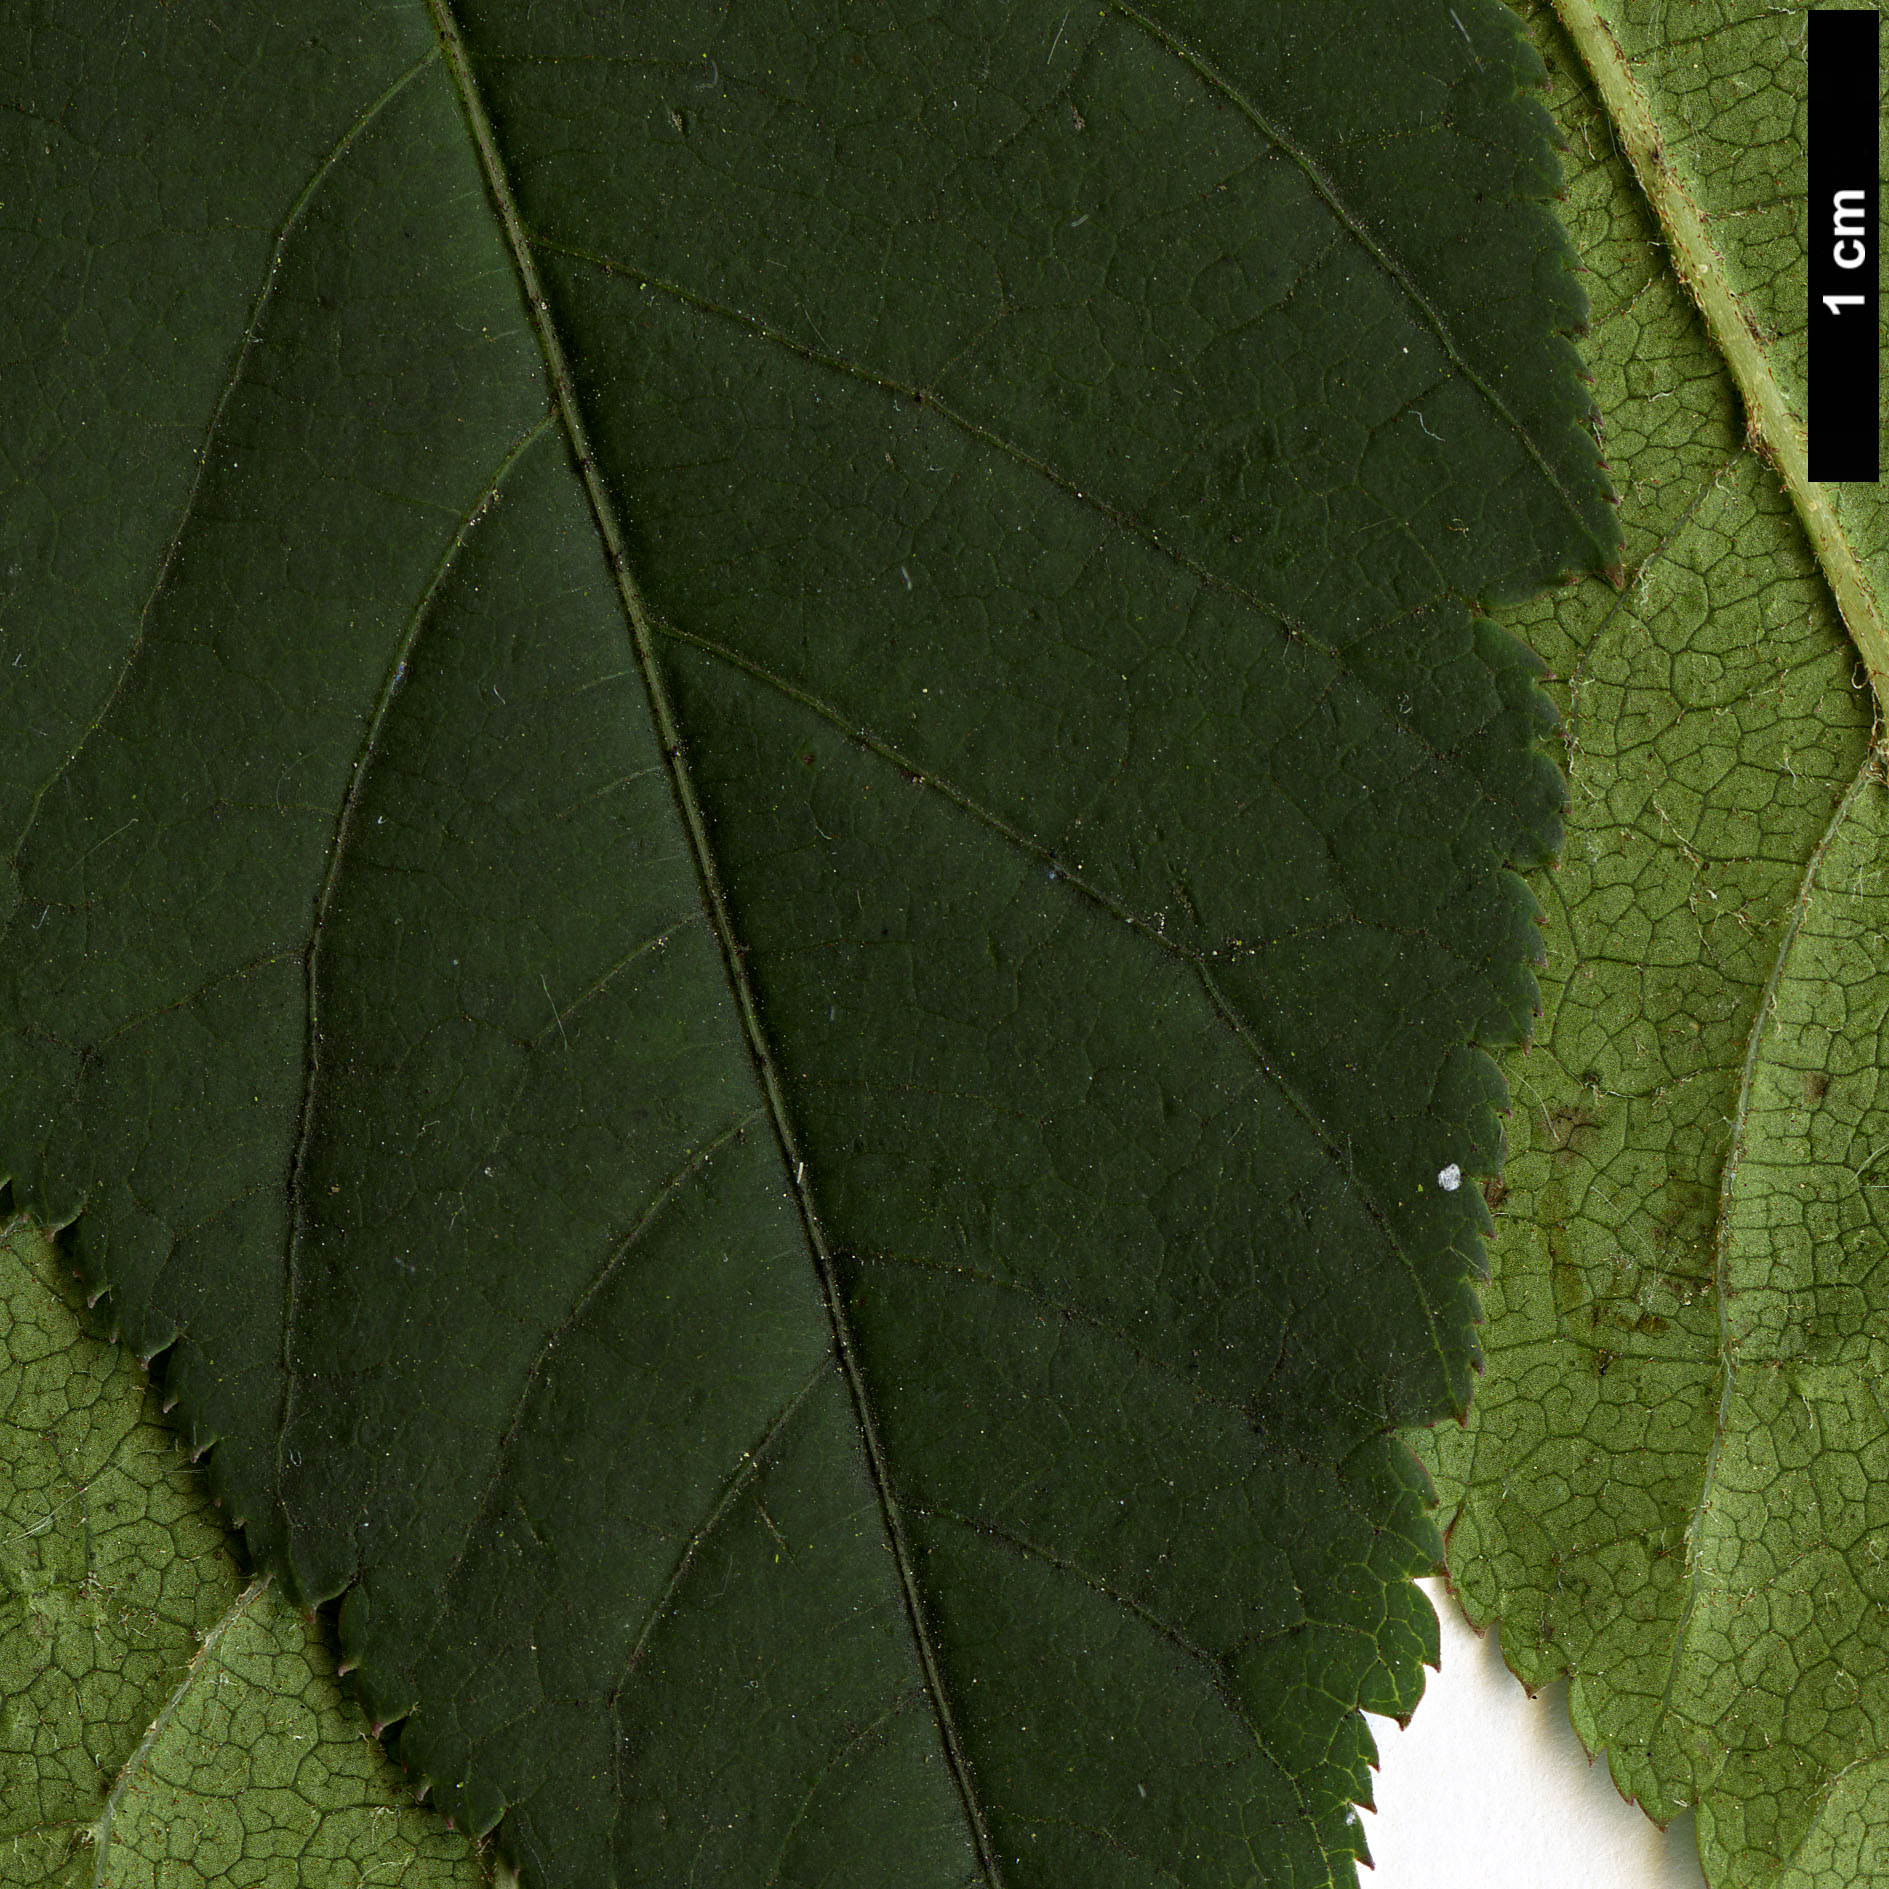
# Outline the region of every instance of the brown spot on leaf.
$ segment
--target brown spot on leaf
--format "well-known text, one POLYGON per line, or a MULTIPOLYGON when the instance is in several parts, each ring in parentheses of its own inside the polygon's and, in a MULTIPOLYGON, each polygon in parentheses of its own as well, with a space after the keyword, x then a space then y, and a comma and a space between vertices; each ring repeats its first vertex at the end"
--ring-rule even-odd
POLYGON ((1558 1157, 1581 1154, 1591 1145, 1601 1119, 1598 1114, 1584 1107, 1562 1104, 1548 1109, 1547 1116, 1554 1151, 1558 1157))

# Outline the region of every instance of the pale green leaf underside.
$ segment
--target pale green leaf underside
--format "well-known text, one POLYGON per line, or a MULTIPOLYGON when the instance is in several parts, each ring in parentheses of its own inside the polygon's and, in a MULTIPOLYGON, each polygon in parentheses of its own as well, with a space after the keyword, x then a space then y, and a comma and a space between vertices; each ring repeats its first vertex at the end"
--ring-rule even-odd
MULTIPOLYGON (((1749 440, 1733 382, 1682 285, 1573 46, 1544 7, 1528 17, 1555 70, 1554 108, 1569 137, 1570 218, 1594 300, 1592 364, 1628 541, 1628 586, 1618 598, 1589 585, 1515 619, 1561 678, 1573 799, 1563 864, 1535 879, 1549 918, 1537 1047, 1509 1065, 1516 1096, 1486 1326, 1487 1370, 1467 1426, 1420 1442, 1444 1493, 1451 1577, 1475 1621, 1501 1620, 1506 1656, 1532 1684, 1569 1672, 1574 1722, 1625 1790, 1663 1820, 1696 1803, 1702 1857, 1715 1889, 1839 1889, 1889 1868, 1889 1438, 1880 1397, 1889 1311, 1884 1179, 1889 816, 1870 748, 1874 702, 1791 498, 1749 440)), ((1692 4, 1606 14, 1663 129, 1665 146, 1786 399, 1802 405, 1802 11, 1692 4)), ((1872 589, 1888 549, 1876 490, 1830 492, 1872 589)))
POLYGON ((486 1879, 473 1846, 420 1809, 335 1677, 332 1635, 288 1605, 267 1581, 245 1586, 229 1552, 227 1529, 158 1409, 135 1358, 84 1329, 75 1286, 46 1239, 17 1221, 0 1238, 0 1799, 0 1881, 15 1889, 394 1889, 477 1889, 486 1879))

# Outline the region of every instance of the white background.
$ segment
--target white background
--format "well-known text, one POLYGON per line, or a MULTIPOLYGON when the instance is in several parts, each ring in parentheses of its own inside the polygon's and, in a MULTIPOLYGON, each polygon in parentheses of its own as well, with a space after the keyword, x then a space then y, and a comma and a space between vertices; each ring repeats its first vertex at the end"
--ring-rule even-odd
POLYGON ((1441 1621, 1441 1671, 1426 1673, 1425 1697, 1406 1731, 1387 1718, 1368 1719, 1381 1756, 1374 1789, 1378 1813, 1361 1813, 1375 1868, 1358 1872, 1362 1889, 1703 1889, 1690 1814, 1663 1833, 1616 1792, 1603 1761, 1590 1763, 1568 1720, 1564 1683, 1531 1699, 1502 1662, 1496 1628, 1479 1639, 1438 1580, 1423 1581, 1441 1621))

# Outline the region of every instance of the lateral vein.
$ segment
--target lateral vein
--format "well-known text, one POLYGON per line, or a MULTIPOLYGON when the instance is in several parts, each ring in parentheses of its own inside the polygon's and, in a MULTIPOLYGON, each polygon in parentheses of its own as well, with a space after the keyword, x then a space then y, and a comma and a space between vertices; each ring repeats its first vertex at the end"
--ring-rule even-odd
POLYGON ((1407 269, 1376 240, 1314 158, 1217 69, 1150 14, 1124 0, 1108 0, 1115 11, 1141 29, 1196 75, 1204 86, 1220 95, 1300 170, 1334 218, 1396 286, 1434 334, 1453 367, 1515 437, 1579 526, 1590 529, 1575 498, 1531 434, 1463 355, 1449 327, 1407 269))
POLYGON ((1447 1379, 1451 1373, 1436 1308, 1389 1214, 1307 1098, 1288 1077, 1261 1040, 1252 1021, 1233 1004, 1214 975, 1208 953, 1185 946, 1128 904, 1086 879, 1080 870, 945 779, 928 771, 872 731, 855 726, 833 706, 725 645, 664 625, 661 632, 674 641, 691 645, 821 716, 859 747, 887 762, 1026 855, 1037 860, 1141 940, 1190 969, 1201 986, 1205 999, 1262 1075, 1306 1126, 1329 1161, 1342 1173, 1412 1283, 1423 1309, 1430 1344, 1447 1379))
POLYGON ((242 1619, 271 1582, 266 1574, 252 1581, 205 1634, 182 1678, 119 1773, 95 1826, 95 1859, 92 1889, 106 1889, 107 1864, 113 1821, 132 1782, 202 1672, 209 1663, 227 1632, 242 1619))
MULTIPOLYGON (((366 106, 316 168, 291 207, 279 231, 230 372, 207 425, 181 515, 168 542, 139 616, 137 629, 106 700, 65 757, 36 792, 24 824, 11 849, 16 857, 36 822, 45 797, 77 760, 121 695, 145 642, 151 611, 166 588, 181 544, 195 511, 211 452, 232 398, 243 380, 290 243, 330 174, 369 125, 439 55, 429 51, 366 106)), ((0 924, 0 936, 11 921, 0 924)))
MULTIPOLYGON (((1390 725, 1419 745, 1433 759, 1449 761, 1403 714, 1389 690, 1382 692, 1354 672, 1343 648, 1249 587, 1235 581, 1163 535, 1135 513, 951 405, 932 390, 893 378, 863 363, 806 345, 750 311, 723 303, 632 262, 579 248, 528 232, 523 239, 546 251, 597 269, 608 278, 664 293, 684 306, 742 328, 807 363, 847 377, 902 400, 919 402, 927 412, 985 447, 1042 478, 1057 491, 1101 520, 1110 530, 1182 570, 1202 586, 1229 597, 1275 626, 1280 634, 1320 654, 1350 684, 1378 705, 1390 725)), ((1392 615, 1368 626, 1374 632, 1399 619, 1392 615)))
POLYGON ((686 1186, 706 1171, 718 1153, 740 1137, 764 1112, 758 1109, 721 1129, 695 1150, 657 1187, 627 1232, 610 1244, 603 1263, 557 1326, 545 1335, 522 1380, 507 1427, 498 1437, 481 1499, 468 1521, 452 1563, 438 1581, 438 1607, 426 1637, 428 1644, 436 1637, 453 1599, 453 1586, 482 1526, 490 1520, 501 1481, 509 1468, 528 1409, 541 1384, 551 1356, 582 1321, 589 1310, 686 1186))
POLYGON ((293 1352, 303 1226, 304 1175, 322 1072, 319 994, 322 949, 329 915, 363 790, 395 703, 401 693, 415 647, 437 597, 467 542, 491 507, 512 467, 552 424, 555 416, 548 413, 512 446, 446 546, 410 616, 376 700, 338 812, 311 925, 305 965, 304 1081, 287 1184, 290 1229, 284 1257, 283 1323, 280 1360, 283 1382, 276 1465, 277 1500, 280 1504, 281 1467, 294 1408, 293 1352))

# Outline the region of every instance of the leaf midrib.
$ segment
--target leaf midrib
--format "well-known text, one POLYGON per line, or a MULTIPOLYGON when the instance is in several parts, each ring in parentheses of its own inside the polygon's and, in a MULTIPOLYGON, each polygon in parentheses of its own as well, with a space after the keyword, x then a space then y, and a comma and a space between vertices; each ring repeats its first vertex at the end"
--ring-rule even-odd
POLYGON ((958 1733, 918 1588, 915 1566, 848 1320, 837 1266, 809 1188, 780 1076, 761 1022, 695 788, 683 760, 680 730, 655 653, 653 623, 630 570, 623 534, 588 441, 561 335, 553 322, 500 153, 449 0, 427 0, 488 193, 513 262, 598 532, 621 599, 676 806, 683 822, 704 902, 713 922, 727 977, 809 1246, 848 1389, 922 1673, 978 1862, 991 1889, 1003 1889, 1002 1872, 958 1733))
MULTIPOLYGON (((769 1116, 783 1153, 850 1393, 926 1685, 983 1873, 994 1889, 1002 1880, 984 1816, 958 1737, 877 1425, 844 1310, 839 1274, 810 1189, 771 1045, 764 1031, 699 801, 683 755, 681 733, 656 656, 657 625, 631 572, 622 527, 591 451, 563 341, 554 323, 500 152, 448 0, 427 0, 493 207, 507 243, 610 570, 616 582, 671 785, 769 1116)), ((1146 15, 1116 0, 1114 9, 1150 35, 1242 114, 1302 170, 1339 223, 1389 275, 1442 344, 1446 357, 1518 439, 1563 503, 1578 515, 1578 508, 1534 440, 1462 357, 1440 317, 1401 268, 1375 244, 1312 161, 1207 64, 1146 15)), ((1199 955, 1185 952, 1210 1002, 1274 1084, 1337 1156, 1311 1109, 1279 1076, 1199 955)), ((944 415, 1086 500, 1079 486, 960 416, 944 415)), ((1167 555, 1195 564, 1116 508, 1104 506, 1116 527, 1131 530, 1167 555)), ((930 782, 985 824, 1001 824, 940 782, 930 782)), ((1240 598, 1300 636, 1306 632, 1253 596, 1240 598)), ((1147 929, 1112 900, 1101 901, 1138 932, 1147 929)), ((1195 576, 1222 589, 1239 589, 1201 566, 1195 576)), ((1434 1310, 1419 1290, 1433 1344, 1439 1344, 1434 1310)), ((1412 1262, 1393 1235, 1390 1242, 1408 1270, 1412 1262)))
POLYGON ((1343 1175, 1405 1273, 1422 1309, 1430 1346, 1446 1379, 1450 1366, 1436 1308, 1413 1259, 1376 1191, 1358 1172, 1350 1152, 1341 1156, 1337 1141, 1310 1102, 1263 1043, 1254 1024, 1227 995, 1211 966, 1212 952, 1185 946, 1133 907, 1090 881, 1085 874, 943 777, 927 769, 879 735, 853 724, 832 705, 734 650, 705 637, 664 625, 661 631, 668 639, 695 647, 821 717, 854 744, 896 768, 902 776, 938 795, 962 814, 1045 867, 1143 943, 1183 965, 1199 983, 1208 1004, 1262 1076, 1298 1116, 1326 1157, 1343 1175))

